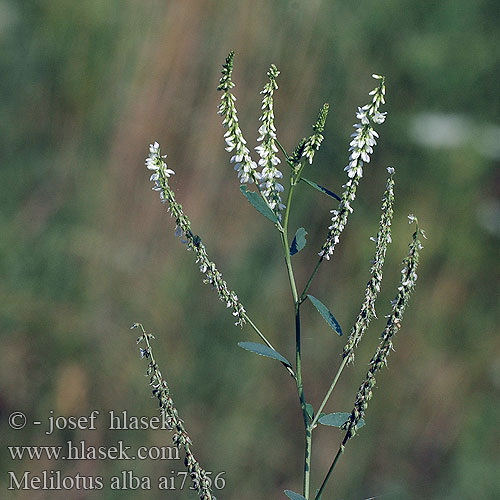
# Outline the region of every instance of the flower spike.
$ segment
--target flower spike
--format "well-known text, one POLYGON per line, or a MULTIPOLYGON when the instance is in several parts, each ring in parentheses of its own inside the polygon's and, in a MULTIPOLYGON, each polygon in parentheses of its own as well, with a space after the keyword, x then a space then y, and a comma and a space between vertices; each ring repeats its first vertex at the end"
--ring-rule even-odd
POLYGON ((394 182, 393 175, 396 170, 392 167, 388 167, 387 170, 389 174, 383 200, 379 225, 379 230, 376 238, 371 238, 376 244, 375 258, 371 267, 371 276, 366 286, 365 293, 365 297, 356 321, 352 329, 347 342, 343 350, 343 357, 348 358, 347 363, 351 363, 354 359, 354 350, 358 345, 371 320, 376 317, 375 304, 376 299, 380 291, 383 274, 383 269, 387 248, 391 241, 391 226, 393 215, 394 191, 394 182))
POLYGON ((279 212, 286 206, 282 203, 280 193, 284 190, 283 186, 276 180, 283 177, 282 173, 277 167, 281 161, 277 156, 278 148, 276 144, 276 129, 274 123, 274 111, 273 96, 274 92, 278 87, 276 83, 276 79, 279 73, 275 65, 271 65, 270 69, 267 74, 269 78, 269 81, 261 92, 263 94, 262 107, 263 113, 259 120, 263 123, 259 129, 259 136, 257 140, 262 143, 255 148, 260 157, 259 164, 262 167, 260 189, 270 208, 279 216, 279 212))
POLYGON ((168 169, 163 159, 167 155, 161 156, 159 144, 156 142, 150 146, 149 155, 146 161, 147 168, 150 169, 150 164, 154 166, 155 173, 151 178, 155 183, 153 189, 159 191, 161 202, 167 204, 168 210, 176 220, 176 235, 180 237, 182 242, 186 244, 188 250, 192 250, 196 255, 196 261, 199 265, 200 270, 205 276, 204 283, 212 285, 217 291, 220 300, 225 303, 228 308, 232 308, 233 314, 237 319, 236 325, 243 326, 246 321, 245 316, 245 310, 234 291, 229 289, 227 283, 222 277, 221 272, 217 269, 216 264, 209 259, 207 254, 206 249, 199 236, 195 234, 191 231, 191 224, 187 216, 184 214, 182 206, 176 201, 174 192, 169 185, 168 180, 173 171, 168 169))
POLYGON ((342 427, 347 431, 343 443, 344 444, 355 435, 360 419, 364 417, 369 401, 372 397, 372 390, 376 383, 375 374, 387 364, 388 357, 393 347, 393 338, 401 327, 404 312, 416 283, 418 277, 416 272, 419 262, 419 252, 422 247, 420 240, 421 236, 425 238, 425 234, 419 227, 417 218, 410 214, 409 219, 411 223, 415 223, 416 228, 409 246, 409 254, 403 261, 400 286, 398 288, 398 293, 392 302, 392 309, 378 347, 370 362, 370 367, 365 379, 359 388, 355 400, 354 407, 349 418, 342 427))
POLYGON ((379 82, 378 86, 369 93, 373 96, 371 103, 359 108, 355 116, 360 120, 354 127, 357 131, 351 135, 349 164, 345 167, 348 177, 338 208, 331 211, 332 217, 327 237, 319 254, 323 258, 329 259, 333 253, 347 222, 349 213, 353 211, 351 204, 355 199, 358 184, 363 174, 363 165, 370 162, 370 157, 379 134, 374 130, 373 124, 384 123, 386 114, 379 111, 380 107, 385 101, 385 82, 384 77, 373 75, 379 82))
POLYGON ((235 164, 235 169, 242 184, 251 183, 260 181, 260 174, 257 170, 257 165, 252 159, 239 125, 235 104, 236 98, 230 91, 235 85, 232 79, 234 53, 232 50, 227 57, 226 61, 223 65, 222 74, 217 90, 222 92, 221 101, 218 109, 218 113, 223 116, 223 125, 228 129, 224 135, 226 146, 228 152, 236 151, 230 161, 235 164))

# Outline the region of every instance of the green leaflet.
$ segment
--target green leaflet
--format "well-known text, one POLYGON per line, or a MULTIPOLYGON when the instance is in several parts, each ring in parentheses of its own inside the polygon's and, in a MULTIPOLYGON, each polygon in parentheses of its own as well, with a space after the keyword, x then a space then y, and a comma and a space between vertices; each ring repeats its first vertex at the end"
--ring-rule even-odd
POLYGON ((339 324, 333 315, 325 305, 320 301, 311 295, 307 295, 307 296, 331 328, 340 336, 344 335, 343 334, 342 330, 339 324))
POLYGON ((312 405, 308 403, 306 403, 306 411, 311 423, 314 418, 314 410, 312 405))
POLYGON ((325 194, 339 201, 340 201, 340 197, 331 191, 324 187, 318 184, 303 177, 302 176, 300 180, 301 180, 308 184, 312 187, 325 194))
MULTIPOLYGON (((323 425, 328 426, 341 427, 348 419, 351 414, 343 412, 338 412, 336 413, 331 413, 324 415, 318 419, 318 422, 323 425)), ((356 428, 359 429, 365 425, 364 419, 360 419, 356 428)))
POLYGON ((271 220, 274 224, 278 223, 278 219, 274 212, 270 209, 262 198, 258 193, 251 191, 247 191, 247 187, 241 184, 240 189, 243 194, 254 208, 267 218, 271 220))
POLYGON ((299 228, 298 228, 295 235, 290 248, 290 254, 291 256, 297 253, 301 250, 303 249, 306 244, 306 240, 305 236, 308 234, 306 230, 302 227, 301 227, 299 228))
POLYGON ((303 496, 290 490, 284 490, 284 493, 292 500, 307 500, 303 496))
POLYGON ((289 361, 277 351, 272 349, 265 345, 255 342, 239 342, 238 346, 244 349, 262 356, 269 357, 277 360, 283 363, 289 367, 293 367, 292 366, 289 361))

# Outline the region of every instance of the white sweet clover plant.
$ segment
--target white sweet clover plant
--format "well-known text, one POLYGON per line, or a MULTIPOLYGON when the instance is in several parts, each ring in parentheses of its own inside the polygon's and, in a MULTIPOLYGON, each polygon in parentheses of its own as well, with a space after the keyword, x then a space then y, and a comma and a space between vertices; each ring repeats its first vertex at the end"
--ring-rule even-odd
MULTIPOLYGON (((278 69, 272 64, 267 74, 269 79, 263 90, 261 124, 258 131, 257 162, 253 159, 239 125, 232 80, 234 52, 230 52, 224 64, 218 89, 221 93, 219 110, 225 129, 226 151, 233 153, 231 159, 241 184, 241 192, 256 209, 274 224, 280 238, 293 301, 295 322, 295 359, 293 363, 280 354, 250 317, 237 295, 229 286, 214 262, 210 260, 201 238, 192 231, 190 221, 177 201, 169 182, 174 171, 168 168, 158 142, 150 145, 146 166, 152 173, 150 179, 168 211, 175 220, 176 234, 193 254, 206 283, 212 285, 221 300, 232 312, 238 326, 248 325, 260 338, 261 342, 239 342, 239 346, 249 351, 279 361, 291 376, 297 390, 299 407, 303 417, 305 444, 301 494, 287 489, 284 493, 292 500, 319 500, 346 445, 365 423, 365 415, 375 384, 375 376, 386 364, 396 333, 400 330, 404 312, 416 282, 421 240, 425 235, 415 216, 409 215, 409 221, 415 228, 401 272, 401 280, 377 348, 369 364, 369 369, 357 392, 350 412, 323 412, 343 371, 354 359, 354 352, 376 314, 375 303, 381 288, 386 251, 391 240, 394 197, 394 167, 387 167, 388 174, 377 235, 371 239, 375 244, 375 253, 359 314, 354 321, 342 351, 342 359, 328 390, 316 409, 307 399, 302 379, 301 310, 305 302, 311 302, 337 336, 343 336, 343 330, 334 315, 325 304, 307 292, 323 262, 331 258, 348 221, 365 168, 370 163, 379 135, 375 128, 386 120, 386 112, 381 111, 386 92, 384 76, 373 75, 378 85, 370 92, 371 102, 357 109, 355 131, 351 136, 348 164, 345 168, 347 178, 340 196, 303 176, 305 168, 311 166, 324 138, 323 133, 329 108, 327 103, 321 109, 311 135, 301 140, 290 155, 278 141, 274 118, 274 94, 277 89, 278 69), (296 187, 302 182, 330 198, 334 206, 326 237, 318 253, 319 259, 299 294, 291 258, 306 246, 306 230, 298 227, 293 238, 288 237, 289 216, 296 187), (336 427, 344 431, 344 436, 323 481, 312 490, 311 479, 313 432, 319 425, 336 427), (283 159, 288 166, 287 182, 280 168, 283 159), (257 191, 249 191, 246 186, 254 183, 257 191)), ((148 373, 154 396, 158 398, 160 409, 171 424, 174 444, 185 452, 185 463, 198 496, 204 500, 215 499, 210 479, 191 451, 191 442, 172 400, 167 382, 163 377, 153 356, 150 341, 153 336, 147 333, 141 324, 135 323, 132 327, 142 329, 138 341, 145 344, 140 354, 149 360, 148 373)))

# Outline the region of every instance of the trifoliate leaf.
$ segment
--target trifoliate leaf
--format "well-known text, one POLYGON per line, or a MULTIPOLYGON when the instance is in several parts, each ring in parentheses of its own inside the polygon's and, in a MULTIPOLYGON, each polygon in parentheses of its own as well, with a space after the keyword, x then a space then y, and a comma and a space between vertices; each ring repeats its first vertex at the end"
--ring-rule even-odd
POLYGON ((258 343, 254 342, 239 342, 238 346, 244 349, 255 353, 259 355, 272 358, 277 360, 285 364, 290 367, 292 366, 288 360, 278 352, 263 344, 258 343))
POLYGON ((325 305, 320 301, 311 295, 307 295, 313 304, 331 328, 340 336, 344 335, 343 334, 342 330, 339 324, 333 315, 325 305))
POLYGON ((301 250, 303 249, 306 244, 306 240, 305 236, 308 234, 306 230, 302 227, 300 227, 296 232, 290 248, 290 254, 291 256, 297 253, 301 250))
MULTIPOLYGON (((346 423, 351 414, 343 412, 337 412, 335 413, 331 413, 324 415, 318 419, 319 423, 326 426, 332 426, 340 428, 346 423)), ((358 429, 365 425, 364 419, 360 419, 356 427, 358 429)))
POLYGON ((325 194, 339 201, 340 201, 340 197, 331 191, 324 187, 318 184, 303 177, 302 176, 300 180, 301 180, 308 184, 312 187, 325 194))
POLYGON ((275 224, 279 221, 276 215, 267 205, 260 195, 258 193, 251 191, 247 191, 247 187, 241 184, 240 189, 243 194, 254 208, 258 211, 263 215, 269 219, 275 224))
POLYGON ((284 490, 284 493, 292 500, 307 500, 303 496, 290 490, 284 490))

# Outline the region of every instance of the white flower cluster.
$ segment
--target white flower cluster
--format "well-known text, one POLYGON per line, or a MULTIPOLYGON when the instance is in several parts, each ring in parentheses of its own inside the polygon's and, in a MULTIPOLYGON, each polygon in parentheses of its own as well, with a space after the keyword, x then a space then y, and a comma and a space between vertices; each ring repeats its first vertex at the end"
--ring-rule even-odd
POLYGON ((331 211, 332 217, 328 235, 319 255, 328 260, 333 253, 347 222, 348 216, 353 210, 351 204, 355 199, 358 184, 363 174, 363 163, 369 163, 378 134, 373 128, 372 124, 379 124, 385 121, 386 114, 379 111, 381 105, 385 103, 385 88, 384 77, 377 75, 371 76, 379 81, 379 85, 368 94, 372 96, 372 101, 364 106, 359 108, 356 115, 360 122, 354 125, 356 132, 351 135, 349 164, 344 168, 348 175, 348 181, 343 186, 344 190, 338 208, 331 211))
POLYGON ((217 90, 222 91, 221 101, 219 105, 218 113, 223 116, 223 125, 228 129, 224 135, 226 145, 225 149, 229 152, 235 150, 235 154, 231 157, 231 162, 236 164, 234 168, 237 171, 241 184, 256 182, 260 181, 260 174, 257 170, 257 165, 251 158, 249 149, 246 147, 246 143, 238 123, 237 111, 235 105, 236 98, 229 90, 235 86, 231 79, 233 66, 234 52, 230 52, 223 67, 221 79, 217 90))
POLYGON ((191 224, 182 207, 175 199, 175 195, 168 183, 168 179, 174 172, 168 168, 164 161, 165 155, 161 155, 159 143, 150 144, 148 159, 146 159, 146 167, 154 172, 149 180, 156 182, 152 190, 159 191, 162 203, 166 203, 169 211, 176 221, 176 234, 186 246, 196 254, 196 263, 199 264, 200 272, 205 275, 204 283, 212 285, 216 290, 220 300, 233 309, 233 314, 237 319, 236 325, 242 326, 246 321, 245 315, 246 311, 234 291, 230 290, 221 273, 213 262, 208 257, 205 247, 200 238, 191 231, 191 224))
POLYGON ((172 170, 167 168, 167 165, 164 160, 168 155, 161 155, 160 146, 158 142, 155 142, 149 146, 149 154, 145 161, 146 167, 153 172, 149 180, 155 183, 152 189, 160 193, 160 199, 163 204, 166 200, 164 192, 164 187, 162 183, 163 180, 176 173, 172 170))
POLYGON ((377 124, 382 124, 385 120, 386 114, 379 111, 380 106, 385 103, 385 88, 384 77, 375 74, 371 76, 380 81, 379 86, 371 91, 368 95, 372 95, 372 102, 362 107, 359 107, 355 116, 361 121, 353 126, 357 131, 351 135, 352 138, 349 149, 350 153, 349 163, 345 168, 350 179, 356 176, 362 177, 362 173, 363 163, 370 163, 370 156, 373 152, 373 146, 376 145, 376 140, 379 136, 377 132, 372 127, 370 122, 377 124))
POLYGON ((314 156, 316 150, 319 150, 321 144, 324 138, 323 134, 317 133, 309 137, 304 146, 303 156, 308 160, 309 164, 312 164, 314 156))
POLYGON ((274 123, 274 117, 273 94, 278 87, 275 81, 280 72, 272 65, 267 74, 269 78, 269 81, 261 92, 263 94, 262 107, 263 113, 259 120, 263 123, 259 129, 259 136, 257 140, 262 143, 255 148, 260 157, 259 166, 262 167, 260 182, 260 190, 271 208, 277 213, 286 207, 281 200, 280 193, 284 190, 283 186, 276 180, 283 177, 282 172, 276 167, 281 161, 276 154, 278 151, 276 144, 276 129, 274 123))

